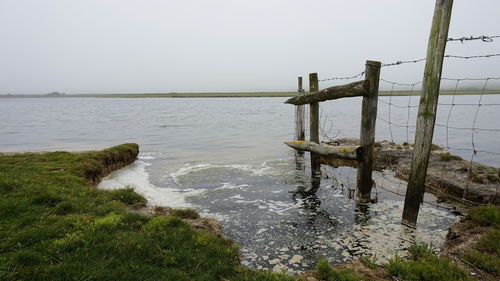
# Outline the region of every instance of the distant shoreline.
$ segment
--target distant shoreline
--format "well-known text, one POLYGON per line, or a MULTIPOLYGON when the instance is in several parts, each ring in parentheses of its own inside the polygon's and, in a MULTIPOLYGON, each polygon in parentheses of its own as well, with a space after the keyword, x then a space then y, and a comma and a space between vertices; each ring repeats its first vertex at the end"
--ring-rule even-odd
MULTIPOLYGON (((50 95, 0 95, 0 99, 3 98, 242 98, 265 97, 292 97, 298 94, 295 92, 237 92, 235 93, 154 93, 132 94, 72 94, 50 95)), ((440 95, 480 95, 481 93, 488 95, 500 94, 500 90, 487 90, 483 92, 480 90, 466 90, 460 91, 446 90, 440 92, 440 95)), ((380 91, 379 96, 420 96, 420 90, 414 91, 380 91)))

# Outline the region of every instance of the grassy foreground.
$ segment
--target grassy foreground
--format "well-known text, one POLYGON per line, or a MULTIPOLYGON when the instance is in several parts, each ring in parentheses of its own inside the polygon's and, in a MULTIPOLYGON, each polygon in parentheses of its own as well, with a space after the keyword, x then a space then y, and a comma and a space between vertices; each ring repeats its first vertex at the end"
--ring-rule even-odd
MULTIPOLYGON (((240 266, 238 246, 232 241, 201 230, 195 230, 180 218, 197 218, 197 213, 190 211, 173 211, 171 215, 154 217, 138 214, 130 209, 144 206, 147 202, 130 188, 111 192, 97 189, 95 185, 110 171, 132 163, 137 157, 139 147, 135 144, 125 144, 101 151, 78 153, 59 152, 0 155, 0 280, 218 280, 222 281, 269 280, 306 280, 300 277, 292 277, 281 274, 246 269, 240 266)), ((337 280, 344 281, 377 280, 427 280, 473 280, 466 272, 444 257, 437 257, 424 245, 416 245, 410 248, 412 259, 406 260, 395 257, 386 265, 379 266, 367 259, 361 261, 364 265, 363 270, 347 265, 343 267, 331 267, 325 260, 320 260, 311 280, 337 280)), ((500 233, 500 206, 489 206, 475 209, 470 212, 468 222, 473 229, 480 226, 492 228, 490 232, 482 238, 460 258, 495 277, 500 273, 500 233)))
POLYGON ((149 217, 130 211, 128 205, 145 204, 129 190, 110 192, 97 189, 94 185, 110 170, 129 164, 135 160, 138 150, 137 144, 125 144, 97 152, 73 153, 64 152, 0 155, 0 280, 221 280, 225 278, 232 280, 290 280, 289 277, 269 273, 246 270, 239 266, 238 246, 231 241, 204 231, 195 230, 175 216, 149 217))

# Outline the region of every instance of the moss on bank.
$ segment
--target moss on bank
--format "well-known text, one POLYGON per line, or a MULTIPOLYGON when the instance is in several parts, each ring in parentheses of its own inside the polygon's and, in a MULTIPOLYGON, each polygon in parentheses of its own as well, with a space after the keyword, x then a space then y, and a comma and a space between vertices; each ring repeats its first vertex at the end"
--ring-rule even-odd
POLYGON ((197 231, 175 216, 149 217, 129 211, 128 205, 143 205, 144 201, 131 190, 112 192, 100 190, 94 187, 102 177, 113 170, 132 163, 137 157, 139 147, 135 144, 125 144, 101 151, 78 153, 59 152, 0 155, 0 257, 0 280, 220 280, 224 278, 231 280, 292 280, 286 276, 243 269, 239 265, 238 247, 234 242, 203 231, 197 231))

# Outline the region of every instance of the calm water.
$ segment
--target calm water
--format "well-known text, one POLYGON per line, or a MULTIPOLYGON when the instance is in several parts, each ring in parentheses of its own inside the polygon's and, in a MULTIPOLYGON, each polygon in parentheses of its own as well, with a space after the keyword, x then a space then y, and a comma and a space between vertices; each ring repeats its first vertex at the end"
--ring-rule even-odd
MULTIPOLYGON (((140 159, 132 165, 112 174, 101 183, 100 188, 114 189, 130 185, 149 199, 150 204, 195 208, 205 215, 220 219, 226 235, 241 243, 243 264, 253 267, 300 272, 313 266, 318 256, 322 255, 335 264, 357 257, 376 253, 381 261, 405 249, 414 240, 430 242, 438 248, 443 241, 448 227, 456 218, 448 211, 435 205, 435 198, 429 194, 420 216, 417 231, 400 225, 403 198, 392 193, 404 193, 404 183, 388 175, 390 182, 375 174, 376 181, 390 191, 378 189, 379 202, 370 206, 357 205, 348 196, 348 190, 355 188, 356 169, 345 167, 323 167, 325 176, 320 182, 311 182, 307 168, 308 159, 299 158, 282 142, 293 139, 293 107, 282 103, 284 98, 192 99, 4 99, 0 100, 0 151, 88 150, 99 149, 126 142, 140 143, 140 159)), ((358 137, 359 131, 360 99, 351 99, 325 103, 321 107, 325 130, 333 137, 358 137)), ((413 141, 412 128, 406 129, 408 109, 392 106, 390 114, 393 127, 381 120, 377 121, 377 140, 392 139, 397 142, 413 141)), ((434 143, 462 149, 471 149, 472 131, 463 129, 449 130, 447 139, 445 128, 437 127, 434 143)), ((449 125, 455 127, 472 127, 476 106, 455 106, 452 111, 449 125)), ((498 131, 475 131, 474 136, 476 149, 499 152, 498 131)), ((498 113, 494 106, 482 106, 475 127, 498 129, 498 113)), ((480 152, 474 159, 486 164, 500 166, 500 162, 495 155, 480 152)), ((451 107, 441 106, 437 122, 445 125, 451 107)), ((477 103, 479 96, 458 96, 455 103, 477 103)), ((389 120, 389 107, 382 101, 379 105, 380 119, 389 120)), ((408 97, 393 97, 391 103, 405 107, 408 103, 408 97)), ((500 103, 500 96, 483 96, 483 103, 500 103)), ((467 150, 452 151, 469 160, 471 152, 467 150)), ((416 108, 411 108, 409 124, 415 124, 416 108)), ((451 97, 443 96, 439 102, 450 103, 451 97)), ((419 100, 413 96, 410 104, 416 104, 419 100)), ((389 97, 382 97, 383 101, 389 102, 389 97)))

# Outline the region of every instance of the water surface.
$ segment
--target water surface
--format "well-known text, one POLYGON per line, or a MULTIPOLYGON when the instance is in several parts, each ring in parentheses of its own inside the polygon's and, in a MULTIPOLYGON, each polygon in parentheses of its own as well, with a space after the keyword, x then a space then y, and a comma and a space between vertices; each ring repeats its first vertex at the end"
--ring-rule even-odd
MULTIPOLYGON (((313 267, 320 254, 333 263, 340 263, 357 257, 375 255, 381 262, 397 253, 401 253, 415 240, 431 243, 437 248, 443 243, 448 227, 457 218, 437 203, 433 195, 427 195, 416 231, 400 224, 405 183, 394 178, 389 171, 373 174, 380 188, 374 189, 373 197, 378 196, 378 204, 359 205, 349 198, 349 190, 355 189, 356 170, 352 168, 323 166, 323 178, 318 182, 309 178, 308 155, 300 157, 282 143, 293 139, 293 107, 282 103, 284 98, 142 99, 76 99, 0 99, 0 151, 15 151, 78 150, 99 149, 126 142, 137 142, 141 147, 140 159, 130 166, 112 174, 101 183, 100 187, 110 189, 132 186, 140 193, 147 197, 151 205, 195 208, 203 214, 220 219, 225 234, 241 244, 242 263, 251 267, 300 272, 313 267)), ((381 97, 376 140, 413 141, 416 108, 411 106, 408 120, 408 108, 391 106, 390 115, 388 103, 408 105, 408 97, 381 97), (382 120, 391 120, 391 126, 382 120)), ((323 129, 331 137, 357 137, 359 133, 360 98, 354 98, 321 104, 323 129)), ((434 142, 445 146, 470 149, 473 133, 476 149, 488 151, 499 151, 498 132, 490 131, 452 130, 437 126, 434 142)), ((450 106, 441 106, 437 123, 458 127, 472 127, 475 107, 453 107, 449 123, 450 106)), ((482 107, 474 126, 480 128, 494 128, 499 114, 492 107, 482 107)), ((478 153, 474 160, 498 166, 500 161, 492 154, 478 153)), ((478 96, 458 96, 454 102, 476 103, 478 96)), ((500 103, 500 96, 485 96, 483 102, 500 103)), ((469 150, 453 150, 467 160, 472 156, 469 150)), ((451 96, 442 96, 440 102, 449 104, 451 96)), ((414 96, 409 104, 415 104, 419 101, 414 96)))

